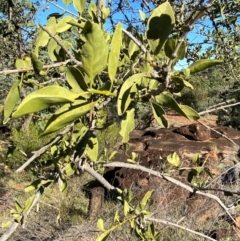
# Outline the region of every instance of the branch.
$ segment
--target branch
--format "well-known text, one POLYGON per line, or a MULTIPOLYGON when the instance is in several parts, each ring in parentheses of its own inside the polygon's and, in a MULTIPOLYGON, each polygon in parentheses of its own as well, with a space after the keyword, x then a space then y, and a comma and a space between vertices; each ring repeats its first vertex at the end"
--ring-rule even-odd
MULTIPOLYGON (((5 233, 4 232, 0 239, 0 241, 4 241, 8 240, 8 239, 15 231, 18 227, 20 223, 19 223, 15 221, 14 220, 12 224, 8 229, 5 233)), ((44 191, 44 189, 42 186, 35 195, 35 197, 31 206, 24 216, 21 217, 24 219, 24 223, 25 222, 27 217, 30 213, 33 207, 38 203, 40 198, 44 191)))
POLYGON ((147 52, 147 50, 143 44, 137 39, 129 32, 123 28, 122 30, 128 37, 132 39, 135 44, 145 53, 147 52))
POLYGON ((117 189, 116 188, 110 184, 110 183, 106 181, 106 179, 91 167, 90 166, 88 163, 86 163, 81 166, 80 167, 82 171, 86 171, 92 175, 94 177, 106 188, 110 191, 113 190, 117 189))
POLYGON ((227 105, 214 108, 204 111, 198 113, 199 115, 203 115, 207 113, 214 112, 214 111, 222 109, 227 108, 234 106, 240 105, 240 102, 236 102, 238 103, 235 103, 227 105))
POLYGON ((46 0, 47 2, 62 10, 64 11, 64 14, 66 12, 72 15, 77 18, 79 17, 79 16, 62 7, 55 3, 55 2, 48 0, 46 0))
POLYGON ((66 53, 69 57, 71 62, 72 62, 78 65, 81 65, 81 62, 77 60, 76 59, 64 45, 61 40, 57 39, 47 28, 40 24, 39 25, 44 31, 48 33, 48 35, 58 43, 58 45, 62 47, 62 48, 66 53))
POLYGON ((148 173, 166 180, 178 186, 183 188, 192 193, 195 193, 200 195, 205 196, 216 201, 224 210, 235 224, 238 228, 239 227, 238 225, 228 210, 228 209, 225 205, 220 199, 220 198, 215 195, 209 193, 205 193, 201 191, 195 189, 171 177, 167 176, 164 175, 157 171, 155 171, 153 170, 140 165, 136 165, 127 163, 119 162, 111 162, 113 163, 104 164, 104 167, 123 167, 131 169, 138 170, 148 173))
POLYGON ((189 232, 197 235, 201 237, 203 237, 207 239, 212 241, 216 241, 217 240, 213 239, 210 237, 201 233, 188 228, 182 226, 175 223, 170 222, 165 220, 157 219, 149 217, 150 218, 145 218, 145 220, 153 222, 162 223, 166 225, 172 226, 177 228, 182 229, 189 232))
MULTIPOLYGON (((32 68, 34 67, 30 67, 30 68, 19 69, 9 70, 4 70, 0 71, 0 75, 8 75, 17 73, 21 73, 35 70, 32 68)), ((72 60, 67 60, 67 61, 55 63, 53 64, 45 65, 44 64, 43 69, 47 69, 55 67, 59 67, 60 66, 65 65, 71 61, 72 60)))
POLYGON ((225 135, 210 127, 202 122, 198 120, 197 122, 198 122, 210 130, 211 130, 223 137, 229 141, 234 145, 237 147, 238 147, 238 150, 240 148, 238 144, 237 144, 232 140, 225 135))
POLYGON ((16 170, 16 173, 20 173, 21 172, 28 166, 38 157, 42 155, 47 149, 56 143, 61 139, 63 135, 70 131, 70 130, 74 125, 74 123, 72 123, 72 124, 68 126, 60 133, 51 141, 50 142, 50 143, 44 146, 34 153, 34 155, 24 163, 21 167, 16 170))

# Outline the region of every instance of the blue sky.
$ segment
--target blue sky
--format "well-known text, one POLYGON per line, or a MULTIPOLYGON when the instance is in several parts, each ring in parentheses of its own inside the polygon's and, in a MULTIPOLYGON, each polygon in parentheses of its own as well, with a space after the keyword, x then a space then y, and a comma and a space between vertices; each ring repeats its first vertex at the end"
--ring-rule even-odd
MULTIPOLYGON (((41 24, 45 24, 47 20, 47 16, 50 14, 55 13, 60 13, 60 14, 64 13, 64 9, 66 9, 71 12, 77 15, 78 15, 78 13, 74 8, 72 4, 71 4, 66 7, 66 6, 62 1, 62 0, 54 1, 53 2, 60 6, 60 8, 55 6, 52 4, 43 0, 41 2, 41 6, 38 11, 37 18, 37 22, 41 24)), ((195 28, 188 36, 189 42, 195 42, 193 43, 202 42, 203 38, 198 34, 198 26, 195 26, 195 28)), ((176 69, 179 69, 186 68, 188 65, 184 59, 183 61, 179 61, 177 64, 176 69)), ((134 8, 134 16, 140 19, 139 10, 140 9, 141 9, 139 5, 135 5, 134 8)), ((117 17, 120 21, 122 16, 123 15, 119 14, 114 16, 115 18, 117 17)), ((107 27, 107 23, 105 26, 107 27)), ((131 18, 131 16, 128 17, 131 18)))

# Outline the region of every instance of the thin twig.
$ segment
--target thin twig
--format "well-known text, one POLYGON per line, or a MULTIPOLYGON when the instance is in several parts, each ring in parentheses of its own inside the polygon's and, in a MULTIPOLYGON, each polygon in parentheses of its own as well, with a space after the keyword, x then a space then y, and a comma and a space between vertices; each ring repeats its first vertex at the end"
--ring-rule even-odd
POLYGON ((41 148, 37 151, 35 152, 33 156, 29 159, 20 167, 16 170, 16 173, 20 173, 21 172, 28 166, 38 157, 42 155, 47 149, 56 143, 61 139, 63 135, 70 131, 70 130, 74 125, 74 123, 72 123, 72 124, 68 126, 60 133, 49 143, 41 148))
POLYGON ((228 108, 234 106, 240 105, 240 102, 236 102, 238 103, 229 104, 229 105, 222 106, 215 108, 203 111, 198 113, 200 115, 202 115, 213 112, 217 110, 222 110, 220 109, 228 108))
POLYGON ((192 193, 194 192, 195 193, 200 195, 205 196, 216 201, 224 210, 227 214, 237 226, 239 226, 238 225, 235 220, 230 213, 225 205, 220 199, 220 198, 215 195, 209 193, 205 193, 201 191, 193 189, 193 188, 185 184, 180 181, 168 176, 166 176, 157 171, 155 171, 153 170, 140 165, 136 165, 127 163, 119 162, 111 162, 113 163, 104 164, 105 167, 123 167, 131 169, 138 170, 148 173, 166 180, 174 184, 187 190, 192 193))
POLYGON ((131 34, 131 33, 124 29, 121 30, 127 35, 127 36, 131 38, 136 45, 145 53, 147 52, 147 50, 143 44, 131 34))
POLYGON ((234 145, 237 147, 238 147, 238 150, 240 148, 238 144, 237 144, 231 139, 225 135, 219 132, 213 128, 212 128, 205 124, 201 121, 198 120, 197 122, 198 122, 210 130, 211 130, 216 133, 223 137, 229 141, 234 145))
POLYGON ((189 232, 194 234, 212 241, 216 241, 216 240, 206 235, 204 235, 204 234, 193 230, 186 227, 184 227, 175 223, 170 222, 165 220, 158 219, 149 217, 150 218, 145 218, 145 220, 158 223, 162 223, 166 225, 172 226, 177 228, 182 229, 189 232))
MULTIPOLYGON (((35 70, 32 68, 34 67, 30 67, 30 68, 19 69, 9 70, 4 70, 0 71, 0 75, 7 75, 19 73, 22 73, 35 70)), ((67 60, 67 61, 55 63, 53 64, 45 65, 44 64, 43 69, 47 69, 57 67, 64 65, 65 65, 71 61, 72 60, 67 60)))
POLYGON ((233 99, 227 100, 223 102, 221 102, 217 104, 207 107, 206 111, 207 110, 210 110, 215 108, 216 107, 223 106, 225 104, 230 104, 232 102, 236 101, 234 97, 233 99))
POLYGON ((105 187, 110 191, 111 190, 115 190, 116 188, 109 183, 105 178, 92 168, 90 167, 88 163, 86 163, 84 164, 80 167, 82 171, 86 171, 92 175, 94 177, 105 187))
POLYGON ((78 18, 79 16, 64 8, 55 3, 55 2, 47 0, 47 2, 62 10, 64 11, 64 14, 66 12, 72 15, 73 15, 73 16, 78 18))
POLYGON ((61 40, 57 39, 47 28, 40 24, 38 25, 46 32, 47 32, 50 37, 56 41, 58 45, 62 47, 62 48, 66 53, 69 57, 71 62, 72 62, 78 65, 81 65, 81 62, 77 60, 76 59, 64 45, 61 40))

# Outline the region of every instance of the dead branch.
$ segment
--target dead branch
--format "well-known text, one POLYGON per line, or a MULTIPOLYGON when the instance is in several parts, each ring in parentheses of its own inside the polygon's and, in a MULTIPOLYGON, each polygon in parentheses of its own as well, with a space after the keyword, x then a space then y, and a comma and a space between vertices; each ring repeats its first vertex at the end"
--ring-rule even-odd
POLYGON ((110 190, 114 190, 117 189, 113 186, 108 182, 107 182, 105 178, 92 168, 90 167, 88 163, 86 163, 84 164, 80 167, 82 171, 86 171, 94 177, 106 188, 110 191, 110 190))
MULTIPOLYGON (((34 67, 30 67, 30 68, 19 69, 9 70, 4 70, 0 71, 0 75, 7 75, 19 73, 22 73, 35 70, 32 68, 34 67)), ((67 60, 67 61, 55 63, 53 64, 45 65, 44 64, 43 69, 47 69, 57 67, 64 65, 65 65, 71 61, 72 60, 67 60)))
POLYGON ((202 122, 198 120, 197 122, 198 122, 207 128, 213 131, 223 137, 229 141, 239 149, 240 148, 238 144, 237 144, 232 140, 225 135, 217 131, 213 128, 210 127, 202 122))
POLYGON ((150 218, 145 218, 145 220, 158 223, 162 223, 166 225, 172 226, 177 228, 182 229, 189 232, 194 234, 212 241, 216 241, 217 240, 213 239, 210 237, 206 235, 204 235, 204 234, 193 230, 186 227, 184 227, 175 223, 170 222, 165 220, 157 219, 149 217, 150 218))
POLYGON ((137 170, 139 170, 153 175, 166 180, 178 186, 183 188, 192 193, 194 193, 207 197, 216 201, 223 209, 235 224, 238 228, 238 225, 235 220, 230 213, 225 205, 220 199, 220 198, 215 195, 209 193, 205 193, 199 190, 197 190, 185 184, 180 181, 168 176, 166 176, 157 171, 144 167, 144 166, 132 164, 120 162, 111 162, 113 163, 104 164, 105 167, 122 167, 137 170))
POLYGON ((145 53, 147 52, 146 48, 145 47, 139 40, 134 37, 131 33, 124 29, 121 30, 128 36, 128 37, 132 39, 135 44, 145 53))
POLYGON ((223 106, 217 107, 207 110, 197 113, 200 115, 202 115, 213 112, 217 110, 222 110, 220 109, 228 108, 234 106, 240 105, 240 102, 236 102, 238 103, 235 103, 223 106))

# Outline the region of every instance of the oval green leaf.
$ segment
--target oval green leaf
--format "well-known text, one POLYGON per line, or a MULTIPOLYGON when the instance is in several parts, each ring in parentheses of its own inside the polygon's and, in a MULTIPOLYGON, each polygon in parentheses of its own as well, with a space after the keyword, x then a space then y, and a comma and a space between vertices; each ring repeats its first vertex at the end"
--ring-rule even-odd
POLYGON ((76 105, 72 104, 74 105, 69 104, 65 105, 55 112, 55 113, 49 120, 42 135, 44 135, 57 131, 71 123, 78 119, 83 115, 85 114, 94 107, 95 103, 96 102, 88 103, 85 102, 84 104, 76 105))
POLYGON ((181 115, 186 117, 187 119, 195 121, 199 119, 200 117, 197 112, 190 107, 185 105, 179 105, 172 97, 167 94, 162 93, 162 94, 159 95, 155 97, 158 104, 168 107, 172 109, 181 115))
POLYGON ((67 67, 66 75, 66 79, 68 83, 71 87, 73 91, 77 93, 80 92, 87 91, 88 87, 86 83, 85 82, 84 78, 82 74, 78 68, 72 66, 68 66, 70 67, 67 67))
POLYGON ((86 154, 91 161, 96 162, 98 158, 98 154, 99 146, 98 140, 96 136, 92 136, 88 139, 86 149, 86 154))
POLYGON ((129 136, 130 132, 134 129, 135 125, 134 118, 134 109, 129 109, 131 110, 126 111, 126 119, 122 120, 121 125, 120 135, 123 137, 122 140, 123 143, 127 143, 129 140, 129 136))
POLYGON ((82 13, 85 8, 86 2, 86 0, 73 0, 73 4, 76 10, 80 13, 82 13))
POLYGON ((40 89, 28 95, 21 103, 13 114, 12 116, 15 118, 31 113, 43 110, 53 105, 65 103, 74 102, 74 101, 79 95, 72 92, 64 88, 57 85, 52 85, 54 86, 48 86, 40 89))
POLYGON ((71 16, 66 16, 64 17, 57 23, 56 28, 56 32, 58 33, 62 33, 66 31, 72 27, 72 25, 67 22, 74 21, 74 18, 71 16))
POLYGON ((23 83, 19 80, 20 81, 15 82, 11 88, 6 98, 4 105, 3 112, 4 110, 4 115, 3 124, 6 124, 8 122, 9 118, 15 107, 20 98, 20 91, 22 84, 23 83))
POLYGON ((223 61, 221 60, 201 59, 203 60, 199 60, 189 66, 188 69, 190 70, 190 74, 192 74, 203 71, 204 70, 215 66, 223 63, 223 61))
POLYGON ((129 106, 132 100, 133 100, 137 90, 136 86, 137 84, 140 85, 144 76, 143 72, 132 76, 125 81, 122 86, 119 93, 118 98, 117 106, 118 110, 118 115, 123 115, 129 106))
POLYGON ((154 55, 157 55, 161 50, 164 44, 168 37, 171 33, 173 29, 175 22, 174 12, 169 2, 165 2, 153 10, 152 14, 151 14, 147 24, 147 29, 146 34, 149 45, 154 55))
POLYGON ((83 66, 82 67, 88 76, 90 80, 90 88, 92 87, 93 81, 97 74, 98 74, 106 67, 107 63, 108 51, 108 47, 104 37, 103 31, 99 25, 95 23, 86 22, 85 26, 83 30, 84 33, 86 37, 86 42, 83 46, 81 58, 82 58, 82 62, 83 66))
POLYGON ((122 44, 122 24, 120 23, 119 22, 114 32, 111 43, 111 50, 109 54, 108 63, 108 71, 110 80, 113 82, 116 74, 119 61, 119 57, 122 44))
POLYGON ((161 106, 153 102, 151 103, 154 116, 154 117, 160 126, 163 126, 167 128, 168 126, 168 122, 163 115, 164 113, 165 115, 165 113, 161 106))

